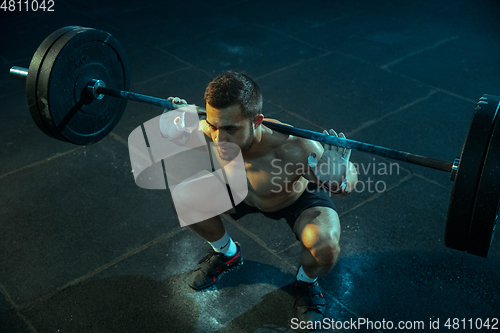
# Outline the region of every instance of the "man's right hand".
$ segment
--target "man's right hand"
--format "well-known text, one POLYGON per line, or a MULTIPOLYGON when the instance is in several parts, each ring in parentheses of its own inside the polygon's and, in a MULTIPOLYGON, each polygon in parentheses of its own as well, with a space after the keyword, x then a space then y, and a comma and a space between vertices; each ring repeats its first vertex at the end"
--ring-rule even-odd
MULTIPOLYGON (((162 136, 170 140, 175 140, 180 137, 185 130, 185 112, 181 110, 166 110, 165 108, 164 112, 160 118, 160 131, 162 136)), ((176 106, 181 107, 187 105, 186 100, 175 97, 176 98, 170 97, 167 99, 176 105, 176 106)))
POLYGON ((181 107, 188 104, 186 100, 185 99, 181 99, 178 97, 169 97, 168 100, 172 102, 174 104, 176 108, 181 107))

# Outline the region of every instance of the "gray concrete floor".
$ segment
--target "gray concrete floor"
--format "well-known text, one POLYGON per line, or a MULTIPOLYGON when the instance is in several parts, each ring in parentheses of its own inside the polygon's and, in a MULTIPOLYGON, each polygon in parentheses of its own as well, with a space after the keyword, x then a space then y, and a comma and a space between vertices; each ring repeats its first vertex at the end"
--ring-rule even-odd
MULTIPOLYGON (((259 216, 248 216, 236 222, 227 217, 224 222, 232 237, 242 244, 246 264, 205 292, 193 292, 184 282, 187 273, 205 253, 209 246, 188 230, 180 227, 170 207, 168 191, 140 189, 135 185, 128 156, 127 137, 133 129, 162 112, 157 108, 131 102, 114 133, 93 146, 75 146, 46 137, 31 120, 22 83, 11 79, 7 73, 12 65, 27 66, 39 43, 54 30, 71 24, 104 29, 119 39, 131 60, 133 91, 164 97, 180 96, 201 106, 205 84, 225 69, 244 70, 256 79, 265 94, 264 115, 315 131, 333 127, 351 138, 451 161, 458 156, 476 101, 485 93, 500 95, 500 31, 498 2, 489 0, 397 1, 172 1, 84 1, 55 0, 54 12, 0 12, 0 332, 292 332, 291 320, 293 297, 291 293, 300 247, 284 221, 271 221, 259 216)), ((328 302, 327 318, 344 321, 354 320, 424 322, 428 332, 430 321, 439 320, 440 331, 449 331, 444 325, 447 319, 500 318, 500 241, 494 240, 487 260, 444 247, 443 236, 452 183, 446 173, 403 163, 389 175, 380 170, 391 161, 354 151, 352 160, 362 166, 359 179, 367 186, 345 198, 333 198, 341 214, 341 257, 331 273, 320 279, 328 302)))

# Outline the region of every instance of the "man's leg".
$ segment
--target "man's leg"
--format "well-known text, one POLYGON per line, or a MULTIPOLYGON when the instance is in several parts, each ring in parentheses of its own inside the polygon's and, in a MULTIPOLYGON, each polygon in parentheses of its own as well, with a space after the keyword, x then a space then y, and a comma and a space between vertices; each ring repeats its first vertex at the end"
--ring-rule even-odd
POLYGON ((237 251, 237 246, 226 231, 219 215, 206 220, 192 224, 187 226, 192 230, 201 237, 208 242, 216 252, 221 253, 228 257, 232 257, 237 251))
POLYGON ((300 262, 305 272, 309 277, 314 278, 324 275, 329 272, 336 262, 340 251, 339 243, 340 233, 340 224, 337 212, 331 208, 327 207, 312 207, 301 213, 294 226, 294 230, 299 237, 303 247, 300 258, 300 262))
POLYGON ((187 282, 192 289, 199 290, 204 289, 212 285, 219 280, 221 276, 230 271, 240 267, 243 263, 241 252, 241 248, 238 243, 234 243, 225 229, 219 216, 215 216, 207 220, 189 225, 188 227, 212 245, 213 250, 199 262, 198 267, 188 275, 187 282))
POLYGON ((295 223, 294 230, 298 236, 302 244, 302 251, 300 257, 300 262, 301 266, 297 276, 298 281, 296 284, 298 296, 295 303, 299 320, 310 321, 322 320, 325 304, 324 297, 318 284, 316 278, 329 272, 336 262, 340 251, 339 243, 340 233, 340 224, 338 215, 334 209, 327 207, 312 207, 303 211, 295 223))
POLYGON ((220 217, 221 216, 215 216, 211 218, 204 221, 188 225, 188 227, 205 240, 209 242, 214 242, 222 238, 225 233, 225 229, 220 217))

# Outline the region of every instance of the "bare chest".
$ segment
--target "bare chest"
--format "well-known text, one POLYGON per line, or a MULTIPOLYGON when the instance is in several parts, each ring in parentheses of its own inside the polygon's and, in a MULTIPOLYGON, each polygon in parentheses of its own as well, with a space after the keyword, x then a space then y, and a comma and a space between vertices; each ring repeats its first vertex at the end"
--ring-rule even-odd
POLYGON ((249 193, 262 199, 265 198, 280 196, 294 191, 296 184, 301 178, 301 176, 304 172, 303 167, 299 164, 295 163, 271 156, 254 161, 246 162, 245 165, 248 182, 249 193))

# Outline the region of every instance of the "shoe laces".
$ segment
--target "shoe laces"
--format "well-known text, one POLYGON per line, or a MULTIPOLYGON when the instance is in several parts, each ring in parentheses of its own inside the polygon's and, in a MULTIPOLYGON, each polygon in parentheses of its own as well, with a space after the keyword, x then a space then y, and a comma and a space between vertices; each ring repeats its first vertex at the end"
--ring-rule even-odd
POLYGON ((200 260, 198 264, 202 264, 201 263, 210 261, 210 260, 212 257, 217 255, 218 254, 215 250, 211 249, 207 255, 200 260))
MULTIPOLYGON (((325 298, 320 290, 318 290, 318 286, 316 282, 315 282, 311 284, 307 283, 304 283, 305 289, 307 289, 307 294, 310 300, 310 301, 314 302, 315 299, 320 298, 325 298)), ((320 313, 322 313, 321 311, 321 307, 325 306, 322 304, 310 304, 306 306, 309 312, 309 310, 314 310, 320 313)))

